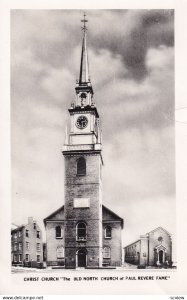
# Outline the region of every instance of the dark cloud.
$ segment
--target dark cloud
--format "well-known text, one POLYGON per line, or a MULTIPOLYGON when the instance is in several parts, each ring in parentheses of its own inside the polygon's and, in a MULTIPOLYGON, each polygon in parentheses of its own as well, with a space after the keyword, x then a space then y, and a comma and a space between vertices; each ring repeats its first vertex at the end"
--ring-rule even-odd
MULTIPOLYGON (((137 79, 141 79, 145 77, 147 73, 147 70, 145 64, 145 59, 148 48, 153 47, 157 47, 160 45, 173 46, 174 42, 174 10, 130 10, 122 12, 114 11, 114 22, 120 25, 111 31, 112 24, 108 22, 108 26, 106 30, 95 36, 94 32, 94 28, 91 30, 90 39, 91 46, 98 50, 98 48, 105 48, 109 49, 113 52, 122 55, 125 65, 128 66, 130 73, 127 74, 137 79), (127 21, 132 22, 132 26, 127 25, 127 21), (121 18, 120 22, 118 22, 118 18, 121 18)), ((102 18, 102 11, 101 13, 101 20, 102 18)))
MULTIPOLYGON (((125 64, 129 69, 128 75, 138 79, 144 78, 147 73, 145 62, 146 51, 150 47, 157 47, 160 45, 173 46, 174 42, 174 14, 173 10, 93 10, 88 10, 87 13, 89 21, 88 26, 88 35, 89 47, 97 51, 100 49, 107 49, 116 54, 120 54, 123 58, 125 64)), ((79 46, 81 43, 80 20, 82 16, 82 11, 78 10, 48 11, 36 11, 13 11, 12 16, 13 21, 24 22, 30 26, 30 31, 25 39, 25 47, 30 47, 36 60, 42 61, 57 68, 63 65, 66 65, 66 61, 70 59, 72 55, 72 50, 75 46, 79 46)), ((12 28, 12 36, 20 29, 18 25, 12 28)))

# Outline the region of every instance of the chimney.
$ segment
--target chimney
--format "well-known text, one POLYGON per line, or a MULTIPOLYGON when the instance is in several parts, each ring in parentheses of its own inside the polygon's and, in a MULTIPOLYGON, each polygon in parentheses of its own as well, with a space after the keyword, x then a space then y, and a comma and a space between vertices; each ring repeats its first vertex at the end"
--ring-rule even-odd
POLYGON ((32 224, 33 222, 33 217, 28 217, 28 224, 32 224))

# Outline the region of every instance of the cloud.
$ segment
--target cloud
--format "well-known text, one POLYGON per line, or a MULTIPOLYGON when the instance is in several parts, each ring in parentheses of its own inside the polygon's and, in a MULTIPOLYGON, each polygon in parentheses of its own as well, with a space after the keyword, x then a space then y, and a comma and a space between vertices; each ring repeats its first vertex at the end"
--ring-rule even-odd
POLYGON ((146 55, 145 62, 147 70, 147 76, 141 82, 127 76, 123 76, 124 73, 128 75, 127 67, 122 61, 121 55, 114 55, 103 52, 92 53, 91 58, 93 65, 99 66, 99 72, 97 72, 97 68, 95 68, 93 76, 96 80, 94 86, 96 91, 95 94, 95 100, 101 112, 103 112, 102 117, 103 134, 105 139, 112 138, 116 134, 116 130, 122 132, 132 127, 137 128, 142 131, 145 127, 158 129, 169 125, 173 131, 174 90, 174 78, 173 74, 174 62, 174 55, 172 47, 161 46, 157 48, 149 48, 146 55), (114 121, 113 116, 117 116, 114 121), (111 61, 107 60, 110 56, 111 61), (111 64, 114 67, 110 69, 111 64))
MULTIPOLYGON (((168 227, 172 229, 167 213, 169 207, 174 215, 175 172, 174 167, 174 124, 173 120, 174 100, 174 74, 173 23, 173 10, 88 10, 88 49, 91 79, 94 91, 94 99, 100 115, 103 134, 103 156, 105 164, 103 171, 103 198, 105 203, 125 219, 134 237, 137 229, 135 219, 141 223, 145 216, 145 211, 149 212, 147 221, 154 226, 159 222, 159 216, 165 226, 168 220, 168 227), (150 211, 156 211, 158 215, 153 223, 150 211), (140 212, 139 206, 147 208, 140 212), (163 211, 157 206, 162 204, 163 211), (165 224, 162 216, 166 216, 165 224)), ((42 224, 42 219, 64 203, 63 194, 63 176, 64 166, 61 151, 64 140, 65 129, 68 118, 68 109, 71 103, 75 98, 75 81, 79 74, 81 43, 80 20, 83 11, 75 10, 13 10, 11 20, 11 78, 11 117, 12 139, 12 181, 13 219, 15 223, 25 222, 25 216, 31 214, 42 224)), ((140 234, 147 229, 142 226, 140 234)))
MULTIPOLYGON (((97 51, 101 49, 106 49, 116 54, 120 54, 129 70, 128 76, 133 76, 140 79, 146 75, 145 59, 147 48, 152 47, 157 47, 160 45, 173 46, 174 41, 173 32, 173 21, 174 15, 173 10, 87 10, 89 21, 88 25, 89 31, 89 36, 88 38, 89 46, 97 51)), ((47 10, 12 10, 12 23, 17 24, 12 27, 12 41, 14 48, 19 49, 29 48, 32 52, 37 60, 57 68, 72 58, 72 49, 81 42, 81 34, 77 32, 83 12, 79 10, 55 10, 51 11, 47 10)))

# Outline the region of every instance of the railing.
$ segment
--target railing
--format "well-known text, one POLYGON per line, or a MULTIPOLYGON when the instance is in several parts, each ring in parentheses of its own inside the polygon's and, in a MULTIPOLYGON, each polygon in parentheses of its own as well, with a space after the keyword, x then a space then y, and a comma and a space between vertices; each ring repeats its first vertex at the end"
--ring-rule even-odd
POLYGON ((80 144, 82 145, 64 145, 62 150, 64 151, 81 150, 101 150, 101 145, 99 144, 90 144, 84 145, 80 144))

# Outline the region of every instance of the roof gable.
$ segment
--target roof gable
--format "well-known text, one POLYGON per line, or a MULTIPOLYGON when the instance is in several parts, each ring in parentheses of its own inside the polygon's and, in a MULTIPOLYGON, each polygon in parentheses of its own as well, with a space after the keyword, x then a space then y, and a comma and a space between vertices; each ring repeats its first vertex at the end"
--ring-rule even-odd
POLYGON ((147 233, 148 235, 158 230, 161 230, 168 234, 170 237, 171 235, 167 230, 160 226, 155 229, 147 233))
MULTIPOLYGON (((112 221, 116 220, 121 222, 122 228, 123 226, 123 219, 116 214, 112 211, 103 205, 102 206, 102 217, 103 221, 112 221)), ((64 219, 64 205, 62 206, 47 217, 44 220, 44 224, 46 224, 46 221, 62 220, 64 219)))
POLYGON ((116 214, 108 208, 106 206, 102 205, 102 217, 103 221, 115 221, 113 220, 117 221, 116 220, 121 222, 122 227, 123 229, 123 219, 116 214))
POLYGON ((55 220, 60 220, 64 219, 64 205, 62 206, 47 217, 44 219, 44 224, 46 224, 46 221, 55 220))
POLYGON ((17 228, 11 229, 11 233, 15 233, 23 229, 26 225, 23 225, 19 226, 17 228))

